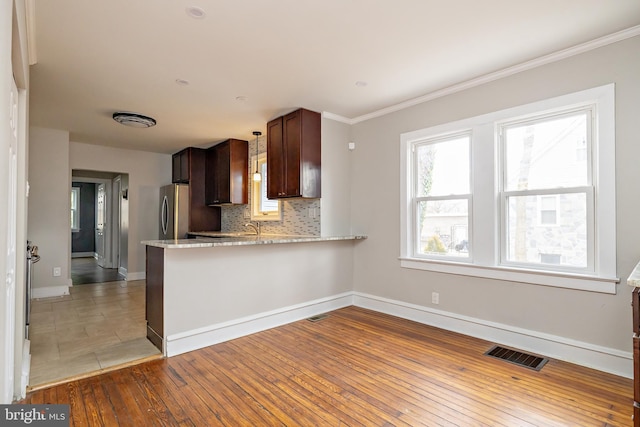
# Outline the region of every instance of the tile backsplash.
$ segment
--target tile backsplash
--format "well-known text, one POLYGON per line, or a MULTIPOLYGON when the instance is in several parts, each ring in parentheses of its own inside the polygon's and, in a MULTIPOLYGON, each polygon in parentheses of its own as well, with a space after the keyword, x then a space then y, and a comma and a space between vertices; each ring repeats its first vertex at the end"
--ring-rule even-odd
MULTIPOLYGON (((320 199, 284 199, 282 202, 282 221, 265 221, 261 222, 262 233, 269 234, 302 235, 307 235, 320 236, 320 199), (310 209, 313 209, 315 213, 315 218, 310 218, 309 213, 310 209)), ((248 230, 244 226, 247 222, 252 222, 249 217, 250 204, 246 205, 234 206, 221 206, 221 212, 222 216, 221 223, 221 227, 222 231, 231 232, 243 232, 248 230)))

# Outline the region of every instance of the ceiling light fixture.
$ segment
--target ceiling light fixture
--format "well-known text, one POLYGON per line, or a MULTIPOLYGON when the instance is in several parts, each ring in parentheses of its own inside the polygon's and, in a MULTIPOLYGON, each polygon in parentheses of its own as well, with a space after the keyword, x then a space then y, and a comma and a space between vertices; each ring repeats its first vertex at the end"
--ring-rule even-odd
POLYGON ((136 113, 128 112, 115 112, 112 117, 115 121, 123 125, 132 127, 143 128, 148 128, 156 125, 156 120, 150 117, 136 113))
POLYGON ((258 139, 262 132, 258 131, 253 131, 253 135, 257 136, 256 137, 256 167, 255 171, 253 175, 253 181, 256 182, 260 182, 262 179, 261 175, 258 169, 258 139))
POLYGON ((186 11, 187 15, 195 19, 201 19, 205 18, 206 14, 206 12, 201 8, 194 6, 190 6, 186 8, 186 11))

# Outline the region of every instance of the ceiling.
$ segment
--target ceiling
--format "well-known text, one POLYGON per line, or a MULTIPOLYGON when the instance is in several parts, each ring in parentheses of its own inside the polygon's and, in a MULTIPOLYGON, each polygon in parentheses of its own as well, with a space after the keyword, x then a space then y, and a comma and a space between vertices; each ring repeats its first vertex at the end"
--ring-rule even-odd
POLYGON ((269 120, 299 107, 328 113, 347 122, 356 122, 378 111, 496 71, 640 25, 640 1, 636 0, 393 0, 120 0, 98 1, 74 0, 34 0, 35 12, 34 26, 36 63, 30 69, 30 125, 69 130, 71 141, 171 154, 186 146, 207 147, 228 138, 253 139, 252 130, 264 131, 269 120), (114 111, 132 111, 156 118, 157 126, 146 129, 124 127, 111 119, 114 111), (187 11, 193 6, 205 16, 195 19, 187 11))

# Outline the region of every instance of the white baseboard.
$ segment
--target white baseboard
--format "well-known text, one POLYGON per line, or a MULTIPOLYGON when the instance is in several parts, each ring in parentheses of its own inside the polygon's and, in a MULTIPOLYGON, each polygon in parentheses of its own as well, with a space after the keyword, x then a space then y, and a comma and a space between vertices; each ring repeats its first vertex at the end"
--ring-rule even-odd
POLYGON ((165 355, 169 357, 209 346, 286 324, 337 309, 353 305, 353 292, 345 293, 304 303, 246 317, 168 336, 165 341, 165 355))
POLYGON ((134 272, 128 273, 126 269, 122 268, 120 268, 120 270, 124 270, 123 276, 124 276, 126 281, 143 280, 147 279, 146 278, 146 273, 144 272, 134 272))
POLYGON ((60 297, 65 295, 69 295, 69 286, 51 286, 53 287, 48 287, 32 288, 32 299, 48 298, 53 297, 60 297))
POLYGON ((88 257, 95 258, 96 256, 95 252, 74 252, 71 254, 71 258, 84 258, 88 257))
POLYGON ((358 292, 353 292, 354 305, 447 330, 457 332, 514 348, 535 353, 543 356, 565 361, 628 378, 633 378, 633 357, 632 353, 548 334, 439 310, 395 300, 388 299, 358 292))

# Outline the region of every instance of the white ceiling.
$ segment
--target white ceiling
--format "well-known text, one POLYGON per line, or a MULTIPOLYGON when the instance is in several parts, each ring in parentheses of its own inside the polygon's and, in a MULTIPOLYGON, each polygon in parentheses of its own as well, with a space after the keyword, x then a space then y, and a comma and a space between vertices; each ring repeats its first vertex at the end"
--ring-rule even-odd
POLYGON ((640 21, 640 0, 226 0, 35 0, 35 32, 37 63, 31 67, 30 125, 70 130, 70 140, 170 154, 186 146, 206 147, 228 138, 253 139, 252 130, 265 131, 266 121, 299 107, 357 120, 372 113, 484 75, 639 25, 640 21), (111 119, 113 111, 132 111, 154 117, 159 124, 149 129, 126 128, 111 119), (207 16, 195 20, 185 12, 190 5, 203 9, 207 16), (176 79, 188 80, 188 86, 176 84, 176 79))

